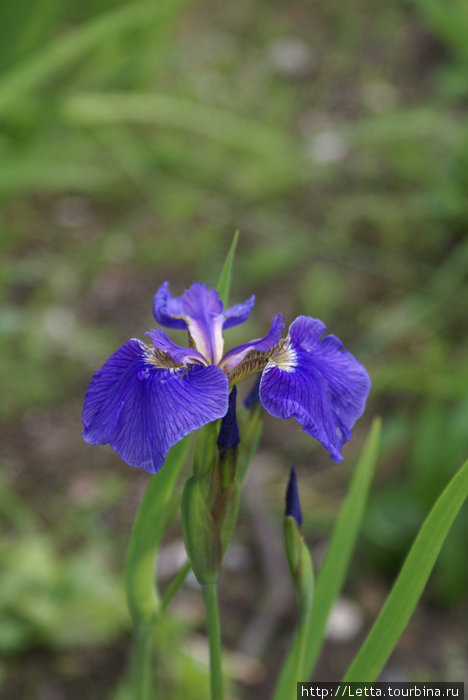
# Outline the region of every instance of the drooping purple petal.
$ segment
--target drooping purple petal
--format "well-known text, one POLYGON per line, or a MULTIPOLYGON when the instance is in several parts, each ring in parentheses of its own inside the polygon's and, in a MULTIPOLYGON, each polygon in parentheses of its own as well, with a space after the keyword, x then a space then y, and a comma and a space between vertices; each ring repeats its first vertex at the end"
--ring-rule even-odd
POLYGON ((341 448, 351 437, 351 429, 357 419, 362 415, 370 388, 370 380, 366 370, 348 351, 342 349, 342 344, 336 336, 331 335, 320 340, 325 328, 322 322, 308 317, 298 317, 290 327, 288 344, 282 351, 277 365, 273 356, 263 373, 260 388, 260 399, 266 410, 276 417, 296 419, 307 433, 318 439, 329 452, 332 459, 337 462, 342 461, 341 448))
POLYGON ((265 352, 274 346, 279 342, 281 336, 281 332, 284 326, 283 314, 278 314, 274 316, 269 332, 263 338, 253 340, 247 343, 242 344, 235 347, 226 353, 219 364, 228 372, 232 372, 248 353, 254 350, 261 352, 265 352))
POLYGON ((155 347, 169 354, 176 363, 181 362, 185 364, 190 363, 194 363, 206 365, 205 358, 196 349, 180 346, 173 342, 162 329, 152 329, 144 334, 147 335, 151 338, 155 347))
POLYGON ((153 473, 159 470, 170 447, 194 430, 225 415, 228 407, 228 380, 219 367, 194 365, 178 369, 161 369, 154 366, 148 359, 151 349, 136 339, 132 339, 120 348, 94 375, 85 398, 82 418, 84 427, 83 437, 90 444, 109 444, 127 463, 153 473))
POLYGON ((306 350, 310 350, 315 349, 326 331, 326 326, 321 320, 310 317, 303 316, 299 316, 290 325, 288 334, 293 344, 301 346, 306 350))
POLYGON ((183 297, 173 297, 169 290, 169 282, 164 282, 159 288, 155 295, 153 303, 153 314, 157 322, 164 326, 171 328, 188 329, 188 324, 184 317, 184 312, 182 304, 183 297))
POLYGON ((369 376, 366 370, 348 350, 343 349, 343 343, 336 335, 330 334, 320 339, 326 329, 325 325, 319 320, 304 316, 300 316, 290 326, 289 333, 293 346, 297 344, 310 353, 316 360, 323 375, 327 379, 335 406, 343 417, 346 424, 351 428, 364 411, 371 384, 369 376))
POLYGON ((227 329, 245 322, 249 317, 255 302, 255 295, 252 295, 248 300, 230 307, 224 311, 223 316, 224 316, 223 329, 227 329))

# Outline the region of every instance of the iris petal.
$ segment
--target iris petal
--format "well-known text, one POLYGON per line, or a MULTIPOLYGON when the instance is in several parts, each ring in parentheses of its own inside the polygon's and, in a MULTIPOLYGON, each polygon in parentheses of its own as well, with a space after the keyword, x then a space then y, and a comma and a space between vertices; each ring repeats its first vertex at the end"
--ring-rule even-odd
POLYGON ((316 438, 329 451, 331 459, 337 462, 342 460, 341 447, 351 438, 351 429, 357 419, 362 415, 370 388, 370 380, 366 370, 348 351, 342 349, 342 342, 333 334, 320 340, 326 328, 320 320, 300 316, 291 326, 289 333, 289 343, 291 363, 286 370, 274 363, 274 356, 263 372, 260 388, 260 399, 266 410, 276 417, 296 419, 307 433, 316 438))
POLYGON ((220 365, 228 372, 232 372, 240 363, 249 352, 253 351, 266 352, 278 343, 280 339, 282 330, 284 326, 284 320, 282 314, 278 314, 274 316, 269 332, 263 338, 254 340, 237 346, 231 349, 221 360, 220 365))
POLYGON ((189 331, 197 349, 213 364, 217 364, 223 355, 223 339, 222 335, 223 319, 223 304, 216 289, 212 289, 202 283, 194 282, 182 297, 184 311, 187 318, 189 331))
POLYGON ((332 334, 325 336, 320 342, 320 337, 326 330, 325 325, 319 320, 304 316, 300 316, 291 324, 289 332, 293 346, 300 341, 302 348, 311 353, 324 377, 329 385, 334 404, 350 428, 363 413, 371 385, 370 379, 366 370, 349 351, 345 350, 341 341, 338 337, 332 334))
POLYGON ((190 288, 184 292, 182 299, 183 307, 186 315, 195 319, 210 317, 222 314, 223 310, 223 304, 216 289, 212 288, 210 289, 208 284, 204 284, 199 282, 193 282, 190 288))
POLYGON ((180 346, 173 342, 162 329, 153 329, 144 334, 152 338, 154 346, 158 349, 169 354, 176 363, 180 362, 184 364, 191 363, 197 363, 206 364, 204 357, 196 349, 180 346))
POLYGON ((182 304, 182 297, 173 297, 169 290, 169 284, 166 280, 159 288, 154 298, 153 305, 153 314, 158 323, 166 327, 172 328, 187 329, 188 325, 184 318, 184 312, 182 304))
POLYGON ((164 282, 158 290, 154 298, 153 307, 153 315, 161 325, 172 328, 188 329, 195 345, 208 361, 217 364, 222 357, 224 341, 222 335, 223 328, 229 328, 242 323, 249 317, 255 301, 255 295, 245 301, 229 308, 223 313, 223 304, 216 289, 195 281, 180 297, 174 297, 170 294, 168 282, 164 282))
POLYGON ((109 444, 127 463, 153 473, 159 470, 170 447, 194 430, 225 415, 228 407, 228 381, 223 372, 217 367, 192 366, 175 370, 157 368, 148 361, 148 353, 152 350, 136 339, 131 339, 112 355, 92 379, 85 400, 82 417, 84 426, 83 437, 90 444, 109 444))
POLYGON ((249 299, 241 303, 235 305, 225 310, 223 316, 224 316, 223 329, 227 329, 245 322, 249 317, 255 302, 255 295, 252 295, 249 299))

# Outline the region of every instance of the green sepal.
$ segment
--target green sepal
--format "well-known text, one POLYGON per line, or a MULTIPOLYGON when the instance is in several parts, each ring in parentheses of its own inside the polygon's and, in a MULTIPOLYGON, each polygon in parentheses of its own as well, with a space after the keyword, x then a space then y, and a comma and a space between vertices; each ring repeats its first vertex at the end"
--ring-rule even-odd
POLYGON ((314 587, 314 576, 311 556, 300 529, 295 519, 291 516, 286 516, 284 520, 284 535, 286 555, 301 615, 306 615, 310 610, 312 603, 314 587))
POLYGON ((195 575, 200 584, 215 583, 218 578, 222 556, 222 546, 217 526, 206 505, 202 490, 203 482, 193 476, 186 482, 183 493, 181 506, 183 535, 187 552, 195 575))
POLYGON ((216 522, 222 545, 222 553, 224 554, 231 540, 236 525, 240 496, 240 492, 236 481, 233 481, 229 487, 220 491, 217 497, 212 510, 213 517, 216 522))
POLYGON ((294 518, 290 516, 286 516, 284 520, 284 534, 285 548, 288 564, 293 581, 295 582, 299 565, 301 553, 301 547, 302 535, 294 518))
POLYGON ((219 421, 214 421, 207 424, 198 430, 196 438, 193 461, 193 472, 197 477, 202 478, 206 477, 212 472, 216 457, 216 446, 219 429, 219 421))

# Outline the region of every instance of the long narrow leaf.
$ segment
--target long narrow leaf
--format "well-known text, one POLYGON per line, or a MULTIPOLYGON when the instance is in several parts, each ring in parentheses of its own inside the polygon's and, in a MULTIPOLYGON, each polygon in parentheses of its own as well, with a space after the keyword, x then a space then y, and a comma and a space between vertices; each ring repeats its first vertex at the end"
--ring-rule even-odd
POLYGON ((166 508, 187 452, 190 437, 186 437, 172 448, 167 456, 162 470, 157 474, 152 476, 136 517, 132 533, 126 565, 125 575, 127 599, 132 618, 137 626, 145 625, 155 619, 159 606, 159 602, 154 581, 155 575, 155 560, 161 538, 163 534, 166 508))
POLYGON ((363 450, 349 492, 334 530, 328 551, 318 578, 309 626, 305 658, 302 670, 304 678, 309 677, 313 670, 322 646, 326 624, 330 611, 341 590, 346 577, 354 547, 362 520, 373 475, 375 470, 380 443, 381 423, 380 419, 375 419, 363 450))
MULTIPOLYGON (((345 502, 333 532, 329 548, 323 565, 317 579, 311 614, 309 618, 304 657, 299 681, 304 680, 311 676, 323 643, 326 624, 332 606, 339 594, 345 579, 362 519, 377 459, 380 441, 381 421, 377 417, 373 423, 362 452, 345 502)), ((292 677, 294 667, 293 663, 297 648, 297 639, 295 639, 279 679, 273 700, 281 700, 287 696, 288 689, 294 681, 292 677)))
POLYGON ((345 681, 374 682, 389 657, 412 614, 422 593, 446 537, 455 518, 468 495, 468 460, 456 474, 438 499, 422 526, 408 555, 397 579, 378 618, 345 676, 345 681))
POLYGON ((220 297, 223 302, 225 307, 228 305, 232 274, 233 263, 239 235, 239 231, 236 231, 226 258, 218 281, 217 288, 220 297))

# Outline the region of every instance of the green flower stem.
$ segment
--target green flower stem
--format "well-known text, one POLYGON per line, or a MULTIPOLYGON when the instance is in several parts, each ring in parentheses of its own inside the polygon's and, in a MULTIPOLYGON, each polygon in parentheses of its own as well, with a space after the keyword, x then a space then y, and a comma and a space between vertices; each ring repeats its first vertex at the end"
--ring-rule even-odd
POLYGON ((298 631, 295 652, 293 682, 291 689, 291 700, 296 700, 297 696, 297 687, 296 683, 302 680, 300 677, 305 651, 307 637, 309 613, 305 615, 301 615, 298 631))
POLYGON ((167 608, 184 583, 191 569, 190 561, 187 561, 174 577, 162 597, 160 607, 160 614, 162 614, 167 608))
POLYGON ((221 658, 221 647, 220 630, 217 595, 217 583, 210 583, 202 586, 206 612, 208 637, 209 637, 210 661, 210 674, 211 700, 223 700, 223 684, 221 658))
POLYGON ((152 637, 154 624, 139 627, 135 633, 131 672, 132 678, 132 700, 152 700, 151 673, 151 663, 152 637))

